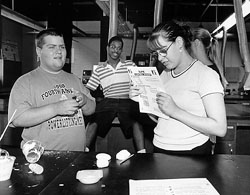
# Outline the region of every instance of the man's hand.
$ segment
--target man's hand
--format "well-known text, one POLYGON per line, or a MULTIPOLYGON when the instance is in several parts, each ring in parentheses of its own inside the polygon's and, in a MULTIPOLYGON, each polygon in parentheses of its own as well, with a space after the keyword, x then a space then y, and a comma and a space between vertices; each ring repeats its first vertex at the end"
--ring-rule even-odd
POLYGON ((87 103, 87 99, 88 97, 82 93, 78 91, 75 90, 74 93, 75 94, 74 98, 78 104, 79 109, 80 108, 86 104, 87 103))
POLYGON ((56 115, 62 115, 60 116, 67 115, 74 115, 77 111, 79 108, 79 104, 76 100, 72 99, 66 99, 68 100, 63 100, 58 102, 54 104, 56 106, 54 107, 56 115))

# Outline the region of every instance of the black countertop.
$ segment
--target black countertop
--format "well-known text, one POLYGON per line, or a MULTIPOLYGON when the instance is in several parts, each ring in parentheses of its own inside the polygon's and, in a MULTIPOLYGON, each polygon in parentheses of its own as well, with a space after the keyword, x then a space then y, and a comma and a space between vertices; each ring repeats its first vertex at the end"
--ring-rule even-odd
POLYGON ((12 155, 16 156, 14 167, 10 180, 0 182, 0 193, 9 195, 24 194, 43 194, 47 195, 51 194, 55 195, 68 194, 89 194, 102 195, 106 194, 111 195, 129 195, 129 179, 139 180, 150 179, 167 179, 190 178, 207 178, 210 182, 221 195, 239 195, 250 194, 250 156, 246 155, 222 155, 200 156, 179 156, 154 153, 136 154, 127 161, 120 165, 119 161, 112 157, 109 167, 103 169, 103 178, 98 182, 90 185, 79 182, 76 178, 76 171, 90 169, 97 169, 96 164, 96 153, 71 152, 49 151, 45 151, 38 163, 44 167, 44 171, 41 175, 37 175, 29 171, 28 164, 19 148, 13 149, 3 147, 12 155))
POLYGON ((248 121, 250 125, 250 104, 246 105, 247 104, 226 104, 226 108, 227 118, 229 120, 235 120, 244 121, 248 121))
POLYGON ((224 100, 225 98, 225 103, 240 103, 244 102, 248 103, 246 102, 250 103, 250 96, 248 95, 246 96, 245 94, 244 96, 242 95, 234 94, 236 95, 225 95, 224 100))

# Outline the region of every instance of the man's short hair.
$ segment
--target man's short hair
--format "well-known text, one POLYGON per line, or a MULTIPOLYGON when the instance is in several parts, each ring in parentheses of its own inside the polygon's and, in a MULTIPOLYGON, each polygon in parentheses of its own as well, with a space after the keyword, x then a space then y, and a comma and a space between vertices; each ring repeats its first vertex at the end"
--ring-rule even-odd
POLYGON ((35 40, 36 47, 42 48, 42 47, 44 44, 44 37, 51 35, 52 36, 58 36, 63 37, 63 33, 60 31, 54 28, 50 28, 43 30, 38 33, 36 37, 36 42, 35 40))
POLYGON ((122 43, 122 48, 123 46, 123 42, 122 38, 118 36, 115 36, 111 38, 110 39, 108 43, 108 46, 110 46, 112 42, 117 41, 122 43))

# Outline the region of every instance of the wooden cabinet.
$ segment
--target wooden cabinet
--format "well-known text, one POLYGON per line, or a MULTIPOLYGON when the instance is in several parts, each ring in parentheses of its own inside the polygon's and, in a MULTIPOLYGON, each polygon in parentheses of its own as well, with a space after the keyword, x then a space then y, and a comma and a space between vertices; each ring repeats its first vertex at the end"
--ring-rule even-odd
POLYGON ((250 155, 250 100, 245 97, 241 96, 238 96, 237 99, 231 99, 230 101, 226 99, 226 105, 227 123, 228 121, 227 129, 227 133, 224 138, 217 137, 217 141, 214 152, 218 154, 229 154, 246 155, 250 155))
POLYGON ((228 122, 227 131, 227 132, 226 136, 222 138, 218 137, 217 137, 216 141, 217 141, 215 149, 215 153, 218 154, 229 154, 246 155, 250 155, 250 121, 246 121, 234 120, 228 122))
POLYGON ((250 124, 242 124, 237 126, 236 139, 236 146, 235 151, 236 149, 236 154, 243 155, 250 155, 250 124))
POLYGON ((223 137, 217 137, 216 140, 215 153, 218 154, 235 154, 236 136, 236 128, 237 128, 235 124, 233 123, 228 123, 227 130, 227 134, 223 137))

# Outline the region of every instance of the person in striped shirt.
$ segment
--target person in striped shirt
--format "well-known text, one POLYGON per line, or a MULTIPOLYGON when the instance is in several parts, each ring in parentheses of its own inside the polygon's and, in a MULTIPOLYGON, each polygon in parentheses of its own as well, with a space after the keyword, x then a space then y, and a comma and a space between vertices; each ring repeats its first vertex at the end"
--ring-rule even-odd
POLYGON ((87 127, 87 145, 88 149, 91 146, 97 135, 105 137, 111 127, 113 121, 115 117, 118 117, 119 122, 124 135, 127 139, 133 137, 134 144, 136 150, 141 152, 145 152, 144 143, 144 135, 141 124, 138 121, 140 116, 138 103, 131 100, 129 98, 130 79, 127 71, 127 67, 131 66, 135 66, 135 63, 130 60, 123 61, 121 58, 123 47, 123 40, 118 36, 114 36, 109 40, 107 48, 108 57, 107 61, 99 65, 95 68, 93 68, 93 72, 86 86, 89 90, 95 91, 100 84, 104 97, 97 105, 95 113, 93 114, 87 127))

